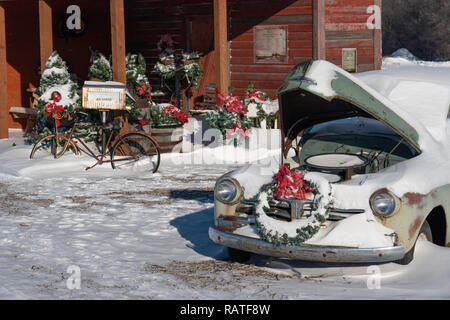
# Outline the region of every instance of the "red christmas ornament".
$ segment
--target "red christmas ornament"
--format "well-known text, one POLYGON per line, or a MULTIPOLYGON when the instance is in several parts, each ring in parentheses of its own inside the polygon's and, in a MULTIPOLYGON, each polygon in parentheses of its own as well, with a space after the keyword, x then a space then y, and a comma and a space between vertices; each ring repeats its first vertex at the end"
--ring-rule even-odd
POLYGON ((51 96, 51 100, 56 101, 54 102, 58 102, 60 101, 62 97, 60 93, 57 91, 53 91, 55 92, 52 92, 51 96))

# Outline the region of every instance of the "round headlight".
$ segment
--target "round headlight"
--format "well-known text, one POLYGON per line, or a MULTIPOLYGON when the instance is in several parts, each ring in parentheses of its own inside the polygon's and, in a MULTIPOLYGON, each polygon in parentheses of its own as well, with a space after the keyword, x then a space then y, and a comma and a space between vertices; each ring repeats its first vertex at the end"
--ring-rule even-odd
POLYGON ((218 182, 215 189, 216 196, 219 201, 225 202, 229 202, 234 200, 237 194, 237 187, 235 183, 232 182, 234 181, 228 180, 223 180, 219 182, 218 182))
POLYGON ((394 198, 390 193, 386 192, 381 192, 374 195, 371 200, 371 206, 374 212, 375 213, 381 216, 387 216, 393 213, 396 207, 396 203, 394 198))

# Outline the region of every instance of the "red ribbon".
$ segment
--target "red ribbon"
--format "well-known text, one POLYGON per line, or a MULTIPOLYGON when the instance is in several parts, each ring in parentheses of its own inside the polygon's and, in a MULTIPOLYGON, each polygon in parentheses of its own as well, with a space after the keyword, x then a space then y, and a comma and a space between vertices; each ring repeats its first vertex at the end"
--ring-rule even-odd
POLYGON ((277 182, 276 195, 279 198, 291 199, 306 200, 311 196, 312 190, 309 186, 305 184, 304 179, 304 173, 300 171, 291 171, 286 165, 281 165, 279 172, 276 174, 275 178, 277 182))

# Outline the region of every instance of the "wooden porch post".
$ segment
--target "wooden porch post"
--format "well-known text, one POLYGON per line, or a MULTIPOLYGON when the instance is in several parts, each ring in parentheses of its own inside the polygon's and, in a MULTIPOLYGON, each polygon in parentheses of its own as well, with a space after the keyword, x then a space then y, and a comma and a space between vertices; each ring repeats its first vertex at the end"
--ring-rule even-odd
POLYGON ((326 59, 326 48, 325 25, 325 0, 314 0, 313 3, 313 59, 326 59))
POLYGON ((214 28, 215 60, 216 88, 226 97, 229 93, 229 65, 228 42, 227 17, 227 0, 214 0, 214 28))
POLYGON ((113 79, 114 81, 121 82, 126 84, 126 66, 125 62, 126 56, 125 49, 125 32, 124 9, 124 0, 110 0, 111 31, 112 51, 113 79))
POLYGON ((4 7, 0 3, 0 139, 8 138, 8 115, 7 92, 7 67, 6 44, 6 30, 5 11, 4 7))
MULTIPOLYGON (((113 80, 127 85, 126 70, 126 59, 125 36, 124 2, 124 0, 110 0, 110 13, 111 35, 112 60, 113 76, 113 80)), ((124 115, 125 111, 114 111, 114 117, 118 117, 122 119, 124 125, 119 133, 124 133, 128 131, 128 120, 124 115)))
MULTIPOLYGON (((382 29, 379 29, 375 28, 374 31, 374 66, 375 70, 381 70, 382 66, 382 29)), ((382 11, 382 0, 374 0, 374 5, 378 6, 382 11)), ((381 17, 383 15, 380 15, 380 19, 381 17)))
POLYGON ((45 64, 47 60, 51 55, 53 51, 53 41, 52 18, 52 10, 50 4, 45 0, 39 0, 39 22, 40 44, 41 71, 42 73, 45 68, 45 64))

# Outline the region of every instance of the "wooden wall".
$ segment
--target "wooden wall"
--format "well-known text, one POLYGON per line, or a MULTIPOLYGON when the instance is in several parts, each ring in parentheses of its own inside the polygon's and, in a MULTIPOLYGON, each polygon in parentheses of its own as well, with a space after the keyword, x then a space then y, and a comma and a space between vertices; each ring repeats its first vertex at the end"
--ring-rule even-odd
MULTIPOLYGON (((229 30, 231 86, 235 89, 234 94, 242 94, 250 82, 254 82, 259 89, 268 91, 273 94, 292 66, 304 60, 312 58, 312 0, 285 0, 281 1, 261 0, 228 0, 228 10, 229 30), (289 60, 287 64, 268 64, 260 65, 253 63, 253 27, 259 25, 275 25, 289 25, 289 60)), ((138 52, 142 53, 148 63, 148 70, 151 71, 159 53, 157 49, 157 43, 163 34, 170 33, 176 42, 177 48, 191 49, 191 39, 189 39, 189 21, 199 19, 207 20, 213 16, 213 0, 181 0, 177 1, 141 0, 128 0, 126 4, 126 31, 127 51, 138 52)), ((150 74, 150 81, 155 88, 159 88, 160 80, 155 74, 150 74)), ((213 32, 212 30, 203 30, 204 33, 213 32)))
MULTIPOLYGON (((21 106, 30 107, 32 102, 30 93, 26 92, 26 88, 31 88, 39 85, 38 69, 40 65, 39 33, 38 8, 37 1, 22 1, 20 5, 14 2, 4 2, 6 21, 6 33, 7 65, 8 109, 13 106, 21 106)), ((25 126, 26 120, 14 121, 8 111, 8 128, 21 128, 25 126)))
POLYGON ((90 62, 91 53, 88 47, 91 47, 101 52, 108 58, 111 53, 111 38, 109 0, 79 0, 75 1, 69 0, 52 0, 50 3, 52 8, 53 32, 53 46, 67 63, 69 72, 77 74, 82 84, 87 79, 90 62), (64 37, 58 29, 69 5, 76 4, 80 7, 82 18, 86 20, 87 30, 85 34, 79 37, 64 37))
MULTIPOLYGON (((213 17, 213 0, 127 0, 125 3, 125 24, 127 52, 140 53, 146 58, 149 78, 152 85, 155 89, 160 88, 161 79, 151 72, 155 63, 158 59, 159 52, 157 45, 162 35, 167 34, 171 34, 175 43, 175 47, 179 49, 189 49, 187 23, 190 19, 206 17, 213 17)), ((214 33, 213 27, 206 31, 214 33)), ((205 55, 209 52, 203 52, 205 55)))
MULTIPOLYGON (((280 1, 264 0, 228 0, 228 6, 230 65, 230 86, 234 88, 234 94, 242 95, 250 82, 253 82, 258 89, 266 91, 273 95, 288 71, 295 65, 303 61, 313 58, 313 4, 313 0, 284 0, 280 1), (254 26, 283 25, 288 27, 288 48, 289 58, 287 63, 254 63, 254 26)), ((213 0, 165 0, 127 0, 126 5, 126 29, 127 51, 140 52, 145 56, 150 71, 157 60, 158 53, 157 46, 160 36, 166 33, 172 34, 179 48, 190 49, 191 42, 189 38, 188 21, 193 20, 207 20, 213 16, 213 0)), ((368 30, 366 23, 369 16, 366 12, 368 6, 373 5, 375 0, 324 0, 325 10, 325 58, 341 67, 342 48, 357 48, 358 72, 375 69, 374 59, 374 30, 368 30)), ((149 74, 152 85, 158 88, 161 80, 153 74, 149 74)), ((213 30, 203 30, 205 40, 209 38, 206 34, 213 30)), ((206 55, 210 52, 202 52, 206 55)))
POLYGON ((230 35, 230 57, 231 85, 234 89, 234 94, 243 95, 249 83, 253 82, 258 90, 266 91, 273 96, 288 72, 293 66, 303 61, 312 59, 313 53, 313 23, 312 0, 281 1, 259 0, 251 0, 249 1, 230 1, 229 17, 230 21, 229 31, 230 35), (254 26, 275 25, 288 26, 288 59, 287 63, 259 63, 254 61, 254 26))
MULTIPOLYGON (((57 51, 66 62, 70 72, 77 74, 81 85, 87 78, 91 55, 89 46, 102 52, 108 56, 111 52, 110 28, 109 19, 109 0, 79 0, 75 2, 68 0, 52 0, 48 2, 52 7, 53 49, 57 51), (66 8, 74 3, 80 6, 82 15, 86 20, 88 28, 86 34, 78 38, 65 38, 59 35, 58 25, 65 14, 66 8)), ((30 107, 32 102, 31 95, 26 89, 38 87, 40 79, 39 72, 40 63, 39 18, 38 0, 18 0, 17 1, 3 2, 6 14, 6 33, 8 88, 8 109, 13 106, 30 107)), ((26 121, 22 120, 14 120, 9 113, 8 128, 24 128, 26 121)))
MULTIPOLYGON (((250 82, 254 82, 257 89, 267 91, 273 95, 292 66, 313 57, 313 4, 313 0, 228 0, 228 35, 230 55, 229 68, 231 85, 236 95, 242 95, 250 82), (254 26, 283 25, 288 27, 288 63, 254 63, 254 26)), ((207 56, 213 54, 213 43, 211 36, 214 31, 210 22, 213 16, 213 0, 125 0, 125 24, 127 52, 142 53, 147 60, 150 79, 153 86, 157 89, 162 81, 151 72, 159 54, 157 43, 162 35, 170 33, 176 42, 176 47, 182 49, 199 49, 207 56)), ((8 73, 8 106, 18 105, 30 106, 30 95, 25 90, 39 85, 39 78, 37 71, 40 63, 39 48, 38 8, 36 0, 23 0, 27 5, 17 5, 20 1, 6 1, 6 26, 8 73)), ((326 59, 341 66, 342 48, 358 48, 358 72, 374 69, 381 58, 381 53, 375 54, 378 42, 373 41, 377 32, 367 29, 366 22, 369 16, 366 12, 368 5, 378 4, 381 0, 325 0, 325 35, 326 59)), ((67 6, 72 2, 68 0, 48 0, 53 7, 54 47, 66 61, 71 72, 75 72, 83 82, 87 76, 90 56, 89 45, 107 55, 111 53, 109 6, 109 0, 81 0, 77 1, 88 24, 88 33, 80 38, 65 39, 57 36, 57 25, 67 6)), ((209 76, 202 85, 214 81, 214 72, 209 72, 209 76)), ((22 124, 9 119, 9 127, 20 127, 22 124)))
POLYGON ((331 62, 342 67, 342 48, 357 48, 357 61, 358 65, 357 72, 363 72, 375 69, 374 48, 374 30, 369 30, 366 23, 370 15, 367 12, 367 8, 374 4, 374 0, 325 0, 325 15, 326 59, 331 62))

